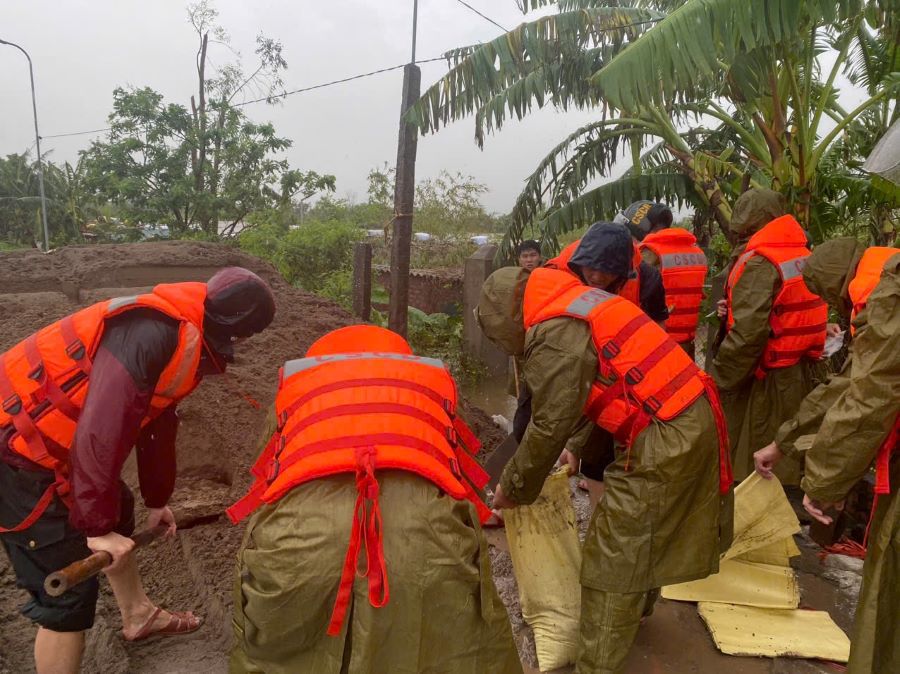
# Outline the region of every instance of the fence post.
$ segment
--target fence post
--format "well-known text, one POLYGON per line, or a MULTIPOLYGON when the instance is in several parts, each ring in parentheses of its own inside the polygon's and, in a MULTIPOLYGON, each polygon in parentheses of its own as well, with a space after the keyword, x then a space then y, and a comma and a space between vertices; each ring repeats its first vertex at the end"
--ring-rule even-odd
POLYGON ((352 293, 353 313, 365 321, 369 321, 371 317, 371 292, 372 276, 371 272, 372 258, 372 244, 357 241, 354 245, 353 266, 352 293))
POLYGON ((474 316, 483 283, 493 271, 493 260, 498 247, 490 243, 483 245, 465 261, 463 287, 463 330, 464 348, 466 353, 480 359, 492 374, 504 374, 508 368, 508 357, 484 336, 474 316))

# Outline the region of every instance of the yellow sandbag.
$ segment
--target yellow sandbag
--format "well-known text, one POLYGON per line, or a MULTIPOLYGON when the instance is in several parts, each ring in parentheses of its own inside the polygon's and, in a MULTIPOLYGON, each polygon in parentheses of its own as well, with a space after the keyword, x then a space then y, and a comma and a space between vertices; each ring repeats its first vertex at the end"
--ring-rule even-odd
POLYGON ((778 542, 800 531, 800 524, 785 494, 782 486, 777 479, 764 479, 755 472, 735 489, 734 498, 734 540, 729 550, 724 553, 723 559, 731 559, 778 542))
POLYGON ((850 647, 850 640, 826 612, 805 610, 779 610, 711 603, 699 603, 699 614, 706 624, 719 650, 726 654, 751 656, 816 658, 840 662, 848 662, 850 647))
POLYGON ((581 550, 576 527, 576 516, 571 501, 568 478, 564 470, 553 474, 546 481, 540 495, 534 504, 504 511, 505 527, 524 619, 533 630, 538 661, 541 671, 547 671, 574 663, 577 652, 581 603, 581 590, 579 580, 581 561, 581 550))
POLYGON ((801 555, 801 553, 792 536, 789 536, 781 540, 757 549, 749 551, 733 559, 737 560, 786 567, 790 566, 790 558, 801 555))
POLYGON ((789 609, 798 607, 800 598, 799 587, 793 570, 785 567, 734 560, 726 560, 721 563, 719 573, 703 579, 662 588, 662 597, 670 600, 737 604, 768 608, 789 609))

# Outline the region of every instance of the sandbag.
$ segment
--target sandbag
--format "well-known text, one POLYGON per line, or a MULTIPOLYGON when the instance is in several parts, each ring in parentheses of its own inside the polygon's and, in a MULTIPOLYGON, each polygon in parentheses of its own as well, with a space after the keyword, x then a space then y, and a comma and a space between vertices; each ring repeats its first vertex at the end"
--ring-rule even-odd
POLYGON ((564 469, 548 477, 538 498, 533 504, 504 511, 505 527, 514 571, 518 584, 520 603, 525 621, 533 630, 538 662, 541 671, 548 671, 574 663, 577 653, 581 604, 581 589, 579 579, 581 563, 581 549, 577 532, 575 511, 572 505, 568 477, 564 469))
POLYGON ((485 336, 508 355, 518 356, 524 352, 525 330, 522 310, 525 288, 528 278, 528 271, 519 267, 503 267, 490 275, 483 284, 475 312, 476 319, 485 336))

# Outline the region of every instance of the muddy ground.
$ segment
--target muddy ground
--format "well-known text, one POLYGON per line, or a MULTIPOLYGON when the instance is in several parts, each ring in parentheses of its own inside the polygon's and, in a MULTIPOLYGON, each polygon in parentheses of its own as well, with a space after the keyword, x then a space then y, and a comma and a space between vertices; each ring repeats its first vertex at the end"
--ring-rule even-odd
MULTIPOLYGON (((108 587, 103 581, 96 624, 89 634, 84 671, 91 673, 196 674, 225 671, 230 640, 231 589, 235 557, 243 531, 220 518, 223 509, 245 492, 250 480, 246 471, 256 455, 262 419, 274 396, 277 369, 285 360, 301 355, 312 341, 329 330, 355 322, 352 317, 334 304, 289 286, 270 265, 236 250, 218 244, 167 242, 162 243, 69 247, 45 256, 33 250, 0 255, 0 351, 56 319, 92 302, 149 288, 156 283, 206 279, 222 266, 239 265, 253 269, 273 285, 279 310, 271 329, 245 342, 228 376, 209 378, 182 406, 178 445, 179 475, 172 504, 179 518, 207 517, 213 521, 180 532, 175 541, 156 544, 140 554, 140 566, 150 596, 164 606, 205 615, 205 626, 194 635, 129 646, 119 638, 119 616, 108 587), (252 407, 238 392, 244 392, 261 403, 260 410, 252 407)), ((717 653, 692 605, 661 601, 653 617, 643 626, 629 661, 628 672, 718 672, 727 669, 740 673, 822 671, 821 666, 800 661, 731 658, 717 653)), ((0 554, 0 674, 33 672, 31 649, 35 628, 17 612, 26 595, 16 587, 5 555, 0 554)), ((859 574, 822 567, 811 545, 800 545, 805 552, 800 564, 804 606, 828 609, 841 627, 849 630, 859 574)), ((519 610, 516 585, 501 533, 493 533, 492 559, 496 583, 507 606, 526 671, 536 672, 533 642, 519 610)), ((481 410, 464 405, 465 412, 488 452, 505 436, 481 410)), ((573 495, 583 530, 588 518, 587 497, 580 492, 573 495)), ((126 467, 125 478, 136 489, 134 465, 126 467)))

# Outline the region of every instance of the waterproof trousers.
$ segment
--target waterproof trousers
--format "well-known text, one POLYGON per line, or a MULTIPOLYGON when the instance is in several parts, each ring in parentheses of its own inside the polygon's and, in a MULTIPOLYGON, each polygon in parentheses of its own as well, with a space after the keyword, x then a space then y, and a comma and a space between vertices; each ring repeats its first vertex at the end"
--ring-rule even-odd
POLYGON ((230 666, 232 674, 256 673, 275 674, 520 674, 522 670, 506 611, 493 584, 487 545, 472 503, 452 499, 424 478, 401 470, 378 471, 389 601, 381 609, 370 605, 366 577, 356 577, 349 609, 339 636, 326 635, 348 546, 356 496, 355 476, 347 474, 317 479, 294 488, 275 504, 263 506, 249 521, 238 561, 233 625, 234 643, 230 666))
POLYGON ((579 648, 576 663, 576 674, 614 674, 620 672, 636 637, 642 617, 650 615, 659 593, 659 589, 625 594, 596 590, 582 586, 582 613, 580 627, 579 648))
POLYGON ((895 493, 880 496, 871 526, 863 579, 852 638, 848 674, 884 674, 900 672, 900 500, 896 491, 900 482, 900 457, 895 457, 890 481, 895 493))

